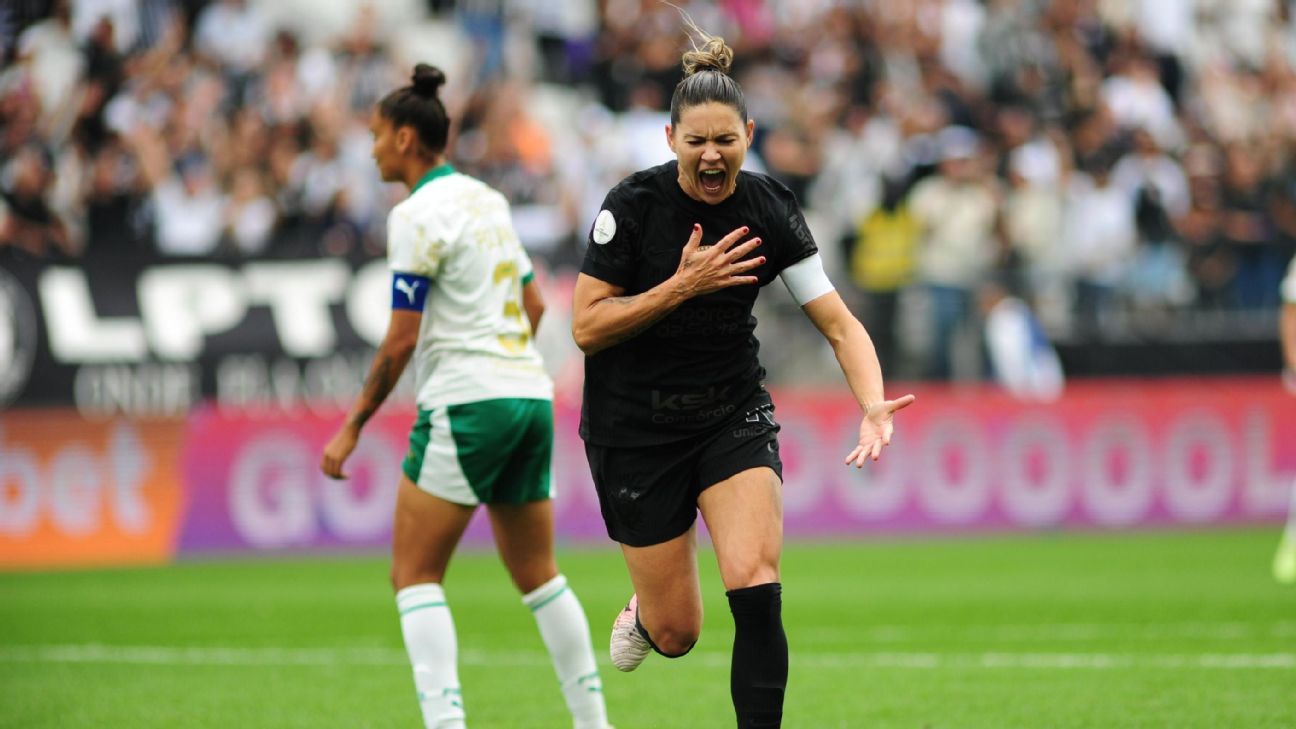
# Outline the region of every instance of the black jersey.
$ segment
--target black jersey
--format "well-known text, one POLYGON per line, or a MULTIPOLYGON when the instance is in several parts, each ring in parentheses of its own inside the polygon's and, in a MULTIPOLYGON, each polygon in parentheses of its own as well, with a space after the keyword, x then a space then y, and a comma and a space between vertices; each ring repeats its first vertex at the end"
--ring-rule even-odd
MULTIPOLYGON (((765 372, 759 362, 753 308, 759 286, 739 285, 690 299, 642 333, 586 358, 584 393, 580 434, 588 442, 608 446, 644 446, 684 439, 724 423, 761 391, 765 372)), ((747 258, 764 256, 767 262, 744 275, 757 275, 761 287, 775 280, 785 268, 818 252, 793 193, 767 175, 740 172, 735 194, 713 206, 689 198, 678 185, 675 160, 629 176, 609 192, 591 231, 582 272, 635 295, 656 287, 674 274, 695 223, 703 226, 702 246, 711 245, 740 226, 750 227, 748 238, 760 237, 763 241, 747 258)))

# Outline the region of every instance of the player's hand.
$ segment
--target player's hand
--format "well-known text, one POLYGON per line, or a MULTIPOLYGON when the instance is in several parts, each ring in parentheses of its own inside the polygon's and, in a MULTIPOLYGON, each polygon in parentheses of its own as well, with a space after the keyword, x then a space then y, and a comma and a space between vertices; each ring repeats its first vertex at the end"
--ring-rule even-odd
POLYGON ((758 277, 746 274, 764 263, 765 257, 759 256, 746 260, 741 259, 761 244, 761 238, 752 238, 739 244, 740 239, 750 232, 748 227, 741 227, 731 232, 715 244, 704 248, 701 244, 703 230, 700 225, 695 224, 689 239, 682 252, 680 263, 675 275, 689 298, 733 286, 755 284, 759 281, 758 277))
POLYGON ((355 448, 358 441, 359 431, 347 423, 336 433, 325 447, 320 466, 323 473, 331 478, 338 479, 344 479, 348 476, 342 469, 344 463, 355 448))
POLYGON ((911 394, 907 394, 895 400, 888 400, 870 406, 860 426, 858 444, 845 459, 846 466, 853 464, 859 469, 869 459, 876 461, 880 457, 883 447, 889 445, 894 428, 893 419, 895 413, 913 403, 916 398, 911 394))

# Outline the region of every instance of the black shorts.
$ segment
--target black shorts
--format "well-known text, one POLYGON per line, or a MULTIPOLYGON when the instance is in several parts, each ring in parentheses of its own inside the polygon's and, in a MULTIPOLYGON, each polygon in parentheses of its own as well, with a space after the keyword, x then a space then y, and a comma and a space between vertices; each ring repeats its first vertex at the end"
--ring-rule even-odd
POLYGON ((766 466, 782 479, 782 464, 776 435, 781 426, 774 420, 774 408, 767 398, 753 398, 752 408, 713 431, 686 440, 651 446, 625 448, 586 444, 586 452, 608 534, 615 541, 630 546, 648 546, 665 542, 686 533, 696 520, 698 496, 707 488, 750 468, 766 466))

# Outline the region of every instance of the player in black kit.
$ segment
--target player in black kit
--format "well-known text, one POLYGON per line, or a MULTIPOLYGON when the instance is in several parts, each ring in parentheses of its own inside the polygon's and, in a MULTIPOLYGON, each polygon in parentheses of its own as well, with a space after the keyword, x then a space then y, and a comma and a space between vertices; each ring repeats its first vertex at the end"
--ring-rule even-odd
POLYGON ((722 39, 704 34, 705 46, 683 54, 685 77, 674 90, 667 141, 677 160, 631 175, 610 191, 592 227, 586 257, 574 291, 573 336, 587 358, 581 431, 609 536, 620 543, 636 593, 613 624, 611 660, 622 672, 635 669, 652 649, 668 658, 687 654, 701 633, 702 605, 696 562, 695 518, 699 509, 709 530, 735 622, 731 690, 739 727, 780 727, 789 653, 781 619, 782 483, 774 406, 763 385, 752 308, 760 287, 780 278, 832 347, 863 414, 858 443, 845 460, 857 467, 878 456, 891 437, 893 413, 913 402, 913 395, 886 401, 880 366, 870 338, 825 277, 819 254, 792 192, 772 178, 740 170, 754 131, 740 87, 728 74, 733 55, 722 39))

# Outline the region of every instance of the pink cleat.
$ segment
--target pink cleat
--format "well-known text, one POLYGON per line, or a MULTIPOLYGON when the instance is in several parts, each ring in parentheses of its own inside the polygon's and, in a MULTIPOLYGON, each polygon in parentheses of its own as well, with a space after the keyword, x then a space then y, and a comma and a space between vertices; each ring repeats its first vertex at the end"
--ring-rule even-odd
POLYGON ((651 649, 648 642, 636 627, 638 607, 637 593, 631 599, 615 620, 611 631, 610 650, 611 661, 618 670, 625 672, 633 671, 643 662, 651 649))

